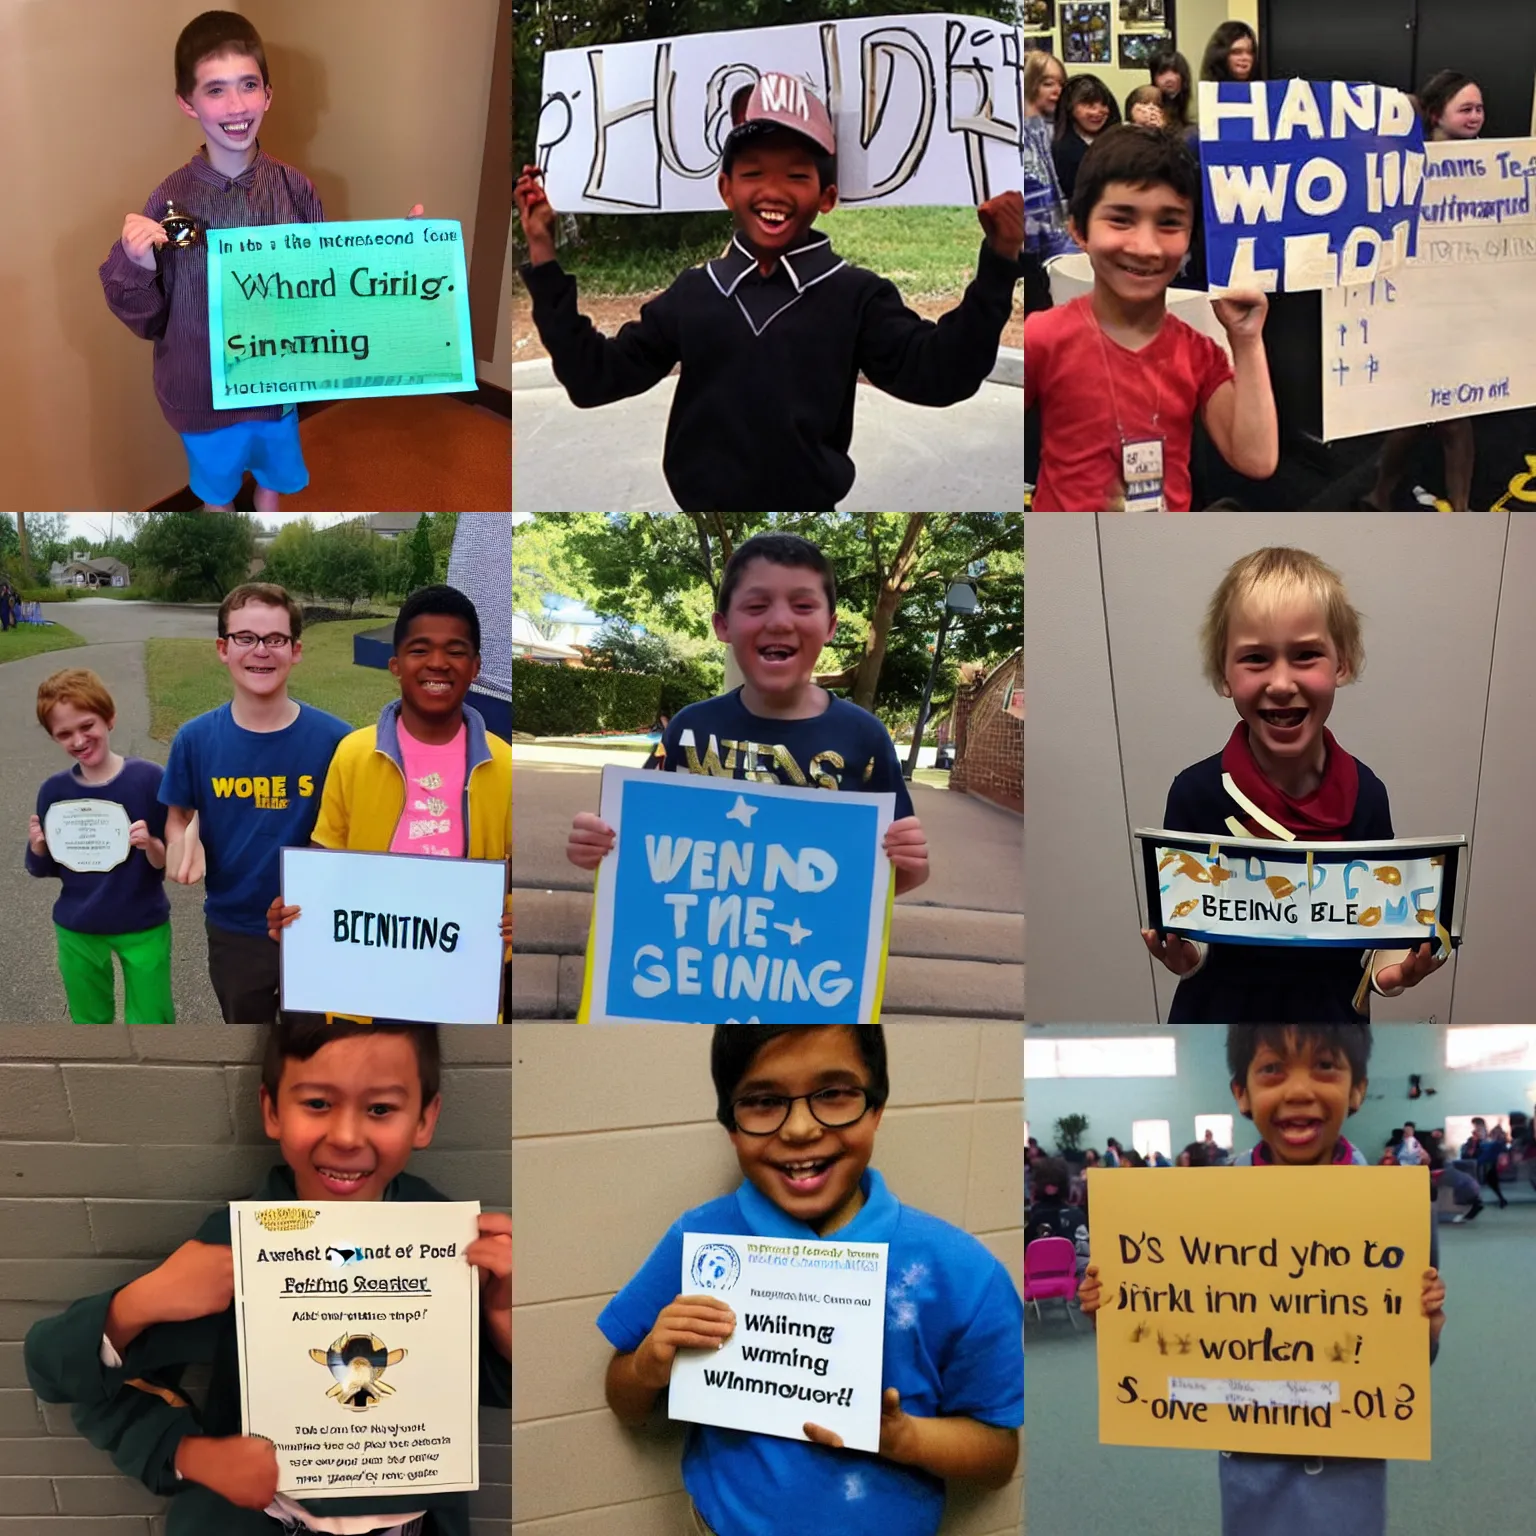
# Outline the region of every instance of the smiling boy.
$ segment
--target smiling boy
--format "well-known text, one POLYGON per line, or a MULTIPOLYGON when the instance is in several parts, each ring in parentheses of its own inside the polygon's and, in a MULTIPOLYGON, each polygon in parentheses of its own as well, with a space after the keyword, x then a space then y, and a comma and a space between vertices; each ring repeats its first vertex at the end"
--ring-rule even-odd
POLYGON ((1013 1475, 1023 1414, 1022 1302, 1004 1266, 970 1235, 900 1202, 870 1163, 889 1088, 883 1031, 876 1026, 717 1026, 710 1051, 718 1118, 730 1137, 744 1179, 735 1192, 683 1213, 596 1323, 614 1349, 604 1388, 610 1408, 625 1425, 642 1425, 668 1384, 679 1348, 717 1348, 735 1330, 734 1312, 716 1297, 677 1295, 685 1231, 782 1238, 840 1235, 846 1240, 888 1244, 880 1448, 876 1456, 844 1449, 837 1435, 808 1421, 801 1440, 690 1425, 682 1475, 700 1531, 728 1536, 781 1536, 790 1510, 801 1528, 847 1536, 934 1536, 943 1518, 947 1479, 1000 1488, 1013 1475))
POLYGON ((733 127, 723 149, 717 188, 737 227, 727 253, 682 275, 612 338, 603 337, 578 310, 576 284, 555 259, 555 212, 540 184, 539 167, 527 165, 514 190, 530 257, 520 270, 533 300, 533 317, 557 377, 576 407, 595 407, 642 393, 682 365, 666 432, 662 468, 682 510, 831 510, 855 480, 850 450, 857 376, 910 403, 942 407, 973 396, 991 372, 1011 306, 1023 240, 1023 194, 1010 190, 986 201, 976 210, 987 237, 963 300, 936 324, 906 309, 892 283, 841 258, 812 224, 837 204, 835 140, 827 108, 799 79, 769 71, 732 100, 733 127))

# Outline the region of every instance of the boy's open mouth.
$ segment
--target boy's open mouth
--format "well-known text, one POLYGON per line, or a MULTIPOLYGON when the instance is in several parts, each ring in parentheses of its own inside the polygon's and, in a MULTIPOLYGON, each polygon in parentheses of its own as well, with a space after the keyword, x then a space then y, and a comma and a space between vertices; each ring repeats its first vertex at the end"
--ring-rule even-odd
POLYGON ((1323 1122, 1318 1119, 1303 1117, 1276 1118, 1272 1123, 1288 1146, 1306 1146, 1316 1141, 1321 1132, 1323 1122))
POLYGON ((791 227, 793 220, 793 210, 772 206, 756 206, 751 209, 752 217, 762 232, 770 236, 779 235, 791 227))
POLYGON ((435 697, 444 697, 452 694, 453 688, 452 680, 429 679, 422 679, 420 685, 423 691, 435 697))
POLYGON ((252 126, 253 119, 245 119, 219 125, 222 132, 234 140, 241 140, 247 136, 252 126))
POLYGON ((822 1189, 829 1178, 832 1165, 840 1159, 834 1155, 825 1158, 773 1164, 776 1171, 790 1190, 797 1194, 813 1194, 822 1189))
POLYGON ((368 1170, 355 1170, 351 1171, 322 1167, 317 1165, 315 1170, 323 1185, 330 1193, 343 1196, 355 1192, 362 1184, 368 1176, 368 1170))
POLYGON ((1280 733, 1287 733, 1298 729, 1304 722, 1309 712, 1306 708, 1298 707, 1286 709, 1270 709, 1258 711, 1260 718, 1273 730, 1280 733))
POLYGON ((758 654, 761 661, 769 667, 786 666, 798 653, 798 648, 785 645, 770 645, 758 647, 758 654))
POLYGON ((256 675, 267 675, 275 672, 276 668, 274 664, 248 664, 245 669, 249 673, 256 675))

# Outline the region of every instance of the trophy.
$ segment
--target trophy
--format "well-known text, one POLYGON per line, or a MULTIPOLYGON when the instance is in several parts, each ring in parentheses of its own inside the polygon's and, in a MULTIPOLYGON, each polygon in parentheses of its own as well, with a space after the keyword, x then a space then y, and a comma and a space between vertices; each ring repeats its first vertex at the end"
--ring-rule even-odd
POLYGON ((199 232, 195 219, 177 211, 173 201, 168 200, 166 214, 160 222, 168 235, 170 243, 180 248, 187 248, 195 244, 199 238, 199 232))

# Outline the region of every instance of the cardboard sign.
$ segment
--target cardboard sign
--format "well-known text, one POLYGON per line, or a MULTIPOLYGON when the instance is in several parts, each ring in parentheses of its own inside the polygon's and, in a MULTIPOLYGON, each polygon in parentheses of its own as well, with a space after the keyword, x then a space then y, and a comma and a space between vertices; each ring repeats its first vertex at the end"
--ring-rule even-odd
POLYGON ((458 221, 422 218, 209 229, 207 267, 212 395, 215 410, 297 404, 309 400, 471 391, 476 387, 463 238, 458 221))
POLYGON ((282 849, 282 892, 285 904, 303 908, 281 939, 281 1005, 284 1010, 343 1014, 427 1023, 494 1024, 498 1019, 504 945, 499 933, 508 870, 504 861, 310 849, 282 849))
POLYGON ((1091 1263, 1098 1267, 1103 1301, 1096 1320, 1100 1443, 1277 1454, 1429 1460, 1431 1444, 1429 1330, 1420 1302, 1432 1217, 1426 1168, 1330 1167, 1311 1168, 1089 1169, 1091 1263))
POLYGON ((1450 839, 1304 843, 1252 838, 1209 838, 1155 829, 1136 829, 1142 852, 1150 927, 1209 942, 1387 949, 1435 941, 1446 950, 1461 943, 1453 902, 1463 838, 1450 839))
POLYGON ((882 842, 893 818, 895 795, 839 793, 701 776, 603 767, 600 815, 616 832, 616 847, 598 871, 580 1020, 595 1023, 856 1023, 878 1021, 893 882, 882 842))
POLYGON ((74 872, 105 872, 124 862, 131 851, 129 840, 131 825, 125 806, 117 802, 94 797, 52 803, 44 819, 44 834, 50 856, 58 863, 74 872))
POLYGON ((670 1418, 803 1440, 807 1421, 839 1434, 850 1449, 878 1452, 880 1431, 887 1244, 842 1242, 835 1237, 805 1241, 685 1232, 680 1295, 713 1295, 728 1303, 737 1318, 736 1330, 720 1349, 679 1349, 671 1374, 668 1409, 670 1418))
POLYGON ((1374 85, 1295 80, 1199 83, 1200 158, 1204 195, 1207 266, 1211 289, 1302 290, 1368 282, 1399 266, 1415 252, 1425 165, 1422 124, 1409 97, 1396 89, 1374 85))
POLYGON ((479 1202, 370 1202, 234 1201, 230 1205, 243 1434, 268 1437, 278 1450, 279 1491, 303 1497, 465 1491, 478 1488, 479 1286, 463 1251, 478 1237, 479 1202))
POLYGON ((1326 291, 1322 298, 1324 436, 1329 439, 1536 405, 1536 350, 1526 343, 1536 328, 1536 139, 1440 142, 1427 145, 1418 255, 1378 282, 1326 291))
POLYGON ((934 14, 856 19, 702 34, 554 51, 545 56, 536 152, 551 202, 561 212, 719 211, 722 206, 716 183, 734 93, 770 70, 801 78, 828 109, 836 136, 838 201, 844 205, 974 205, 1002 191, 1022 189, 1022 41, 1020 29, 981 17, 934 14))

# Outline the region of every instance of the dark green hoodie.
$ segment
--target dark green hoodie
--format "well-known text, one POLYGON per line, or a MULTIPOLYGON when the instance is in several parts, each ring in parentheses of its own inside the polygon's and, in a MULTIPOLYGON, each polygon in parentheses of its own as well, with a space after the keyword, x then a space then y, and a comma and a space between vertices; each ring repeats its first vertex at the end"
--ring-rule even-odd
MULTIPOLYGON (((172 1498, 167 1513, 167 1536, 270 1536, 280 1525, 262 1512, 241 1509, 204 1486, 175 1478, 174 1458, 181 1439, 191 1435, 220 1437, 241 1435, 239 1364, 233 1306, 216 1316, 153 1325, 128 1344, 121 1369, 103 1366, 99 1351, 115 1290, 74 1302, 63 1314, 37 1322, 28 1332, 24 1353, 30 1385, 43 1401, 70 1403, 75 1426, 92 1444, 109 1452, 120 1471, 143 1482, 151 1492, 172 1498), (205 1410, 200 1414, 178 1390, 186 1366, 205 1363, 212 1367, 205 1410)), ((468 1494, 415 1491, 396 1497, 307 1498, 296 1501, 317 1515, 371 1515, 384 1527, 410 1511, 428 1510, 424 1536, 469 1536, 468 1494)), ((480 1364, 480 1402, 487 1407, 510 1407, 511 1364, 483 1337, 480 1364)), ((385 1201, 445 1201, 448 1197, 420 1178, 402 1172, 385 1188, 385 1201)), ((286 1165, 278 1165, 252 1200, 297 1199, 294 1175, 286 1165)), ((229 1245, 230 1227, 227 1207, 210 1215, 195 1235, 199 1241, 229 1245)))

